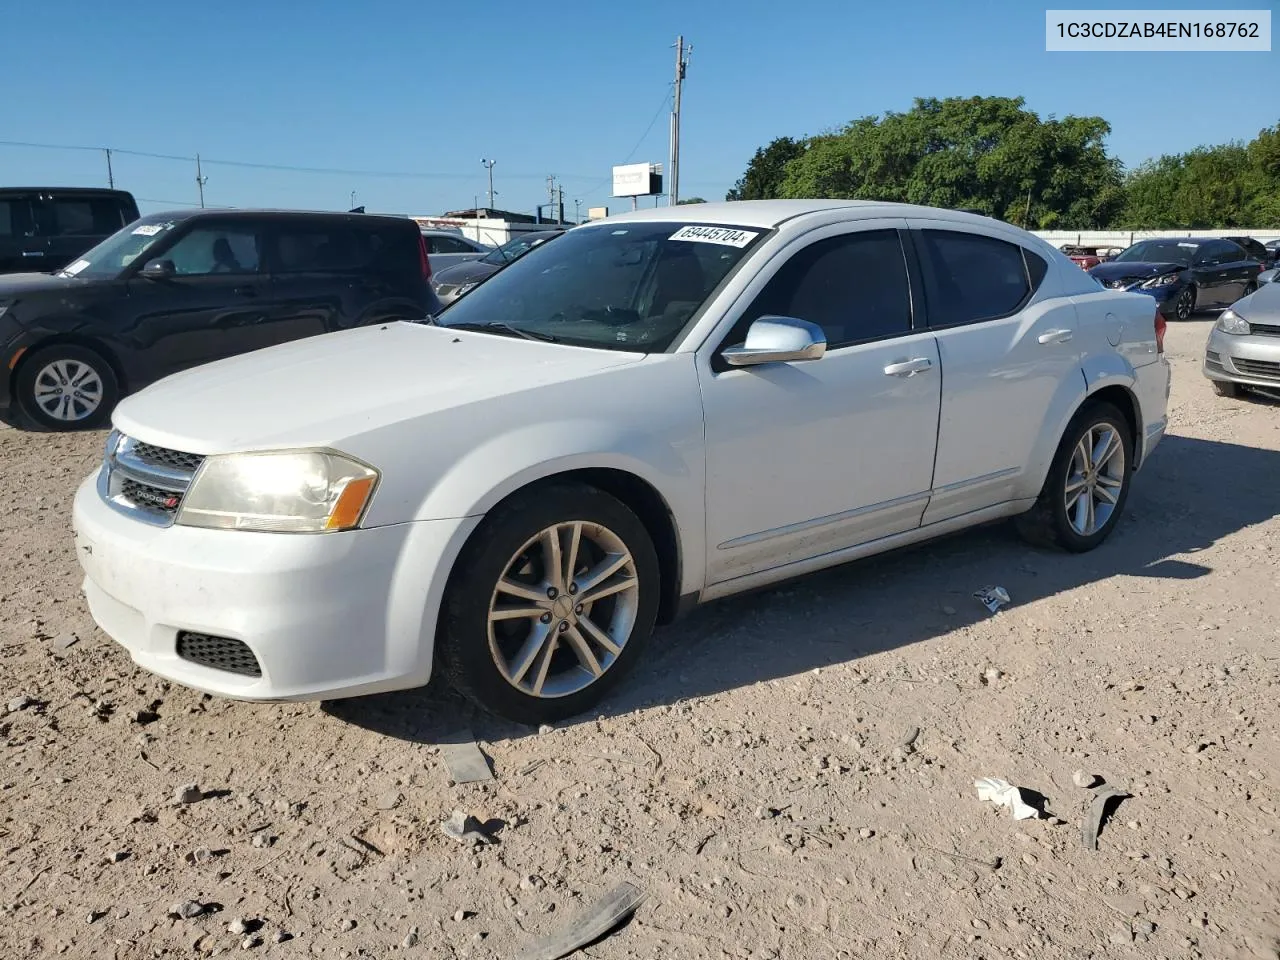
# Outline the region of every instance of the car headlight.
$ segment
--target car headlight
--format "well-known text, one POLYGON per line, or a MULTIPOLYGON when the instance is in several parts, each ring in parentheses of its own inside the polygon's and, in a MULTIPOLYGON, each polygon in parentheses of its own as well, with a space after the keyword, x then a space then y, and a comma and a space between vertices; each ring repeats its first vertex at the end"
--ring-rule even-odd
POLYGON ((1144 281, 1140 286, 1144 289, 1154 289, 1168 286, 1176 282, 1179 278, 1179 274, 1167 274, 1144 281))
POLYGON ((181 525, 226 529, 283 532, 333 532, 351 529, 359 524, 379 478, 378 470, 335 452, 306 450, 208 456, 200 467, 184 499, 175 521, 181 525))
POLYGON ((1235 335, 1247 335, 1251 333, 1250 323, 1230 309, 1226 309, 1220 316, 1216 324, 1217 329, 1225 333, 1235 335))
POLYGON ((459 285, 454 293, 459 297, 469 292, 478 285, 478 281, 474 281, 459 285))

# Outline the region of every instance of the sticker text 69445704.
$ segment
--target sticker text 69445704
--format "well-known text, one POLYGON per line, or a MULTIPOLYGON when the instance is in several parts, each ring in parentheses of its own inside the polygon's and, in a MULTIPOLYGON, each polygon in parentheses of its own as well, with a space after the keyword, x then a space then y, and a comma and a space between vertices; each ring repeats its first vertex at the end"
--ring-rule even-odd
POLYGON ((670 236, 669 240, 677 240, 718 244, 741 248, 747 245, 758 236, 757 232, 728 227, 721 227, 689 225, 681 228, 670 236))

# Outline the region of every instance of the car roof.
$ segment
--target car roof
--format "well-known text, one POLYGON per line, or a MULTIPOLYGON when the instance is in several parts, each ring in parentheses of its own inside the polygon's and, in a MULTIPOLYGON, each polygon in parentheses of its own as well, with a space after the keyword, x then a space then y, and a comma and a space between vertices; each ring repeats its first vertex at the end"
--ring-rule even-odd
POLYGON ((640 221, 675 221, 766 228, 774 228, 787 221, 802 216, 836 210, 846 211, 852 219, 869 219, 879 217, 916 217, 974 224, 992 224, 991 218, 965 212, 917 205, 877 201, 849 200, 751 200, 681 205, 631 211, 611 216, 594 224, 640 221))
POLYGON ((301 220, 327 220, 341 222, 375 222, 383 224, 405 224, 416 226, 412 221, 404 217, 331 211, 313 211, 280 209, 201 208, 158 212, 142 216, 143 221, 171 221, 204 218, 216 218, 222 220, 250 219, 301 220))
POLYGON ((124 197, 132 197, 128 191, 112 189, 113 188, 50 186, 24 186, 22 187, 0 187, 0 195, 12 195, 53 193, 67 195, 86 195, 124 197))

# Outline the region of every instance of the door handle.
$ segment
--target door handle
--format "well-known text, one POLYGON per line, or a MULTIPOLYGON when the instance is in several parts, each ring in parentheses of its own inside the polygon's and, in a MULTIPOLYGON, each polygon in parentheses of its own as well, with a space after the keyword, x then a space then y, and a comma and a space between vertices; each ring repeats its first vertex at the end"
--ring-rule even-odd
POLYGON ((246 297, 256 297, 258 293, 257 289, 251 286, 242 286, 240 287, 234 288, 234 292, 239 295, 246 297))
POLYGON ((908 377, 928 370, 933 366, 930 358, 921 357, 891 364, 884 366, 884 374, 889 376, 908 377))
POLYGON ((1041 334, 1038 338, 1039 344, 1053 344, 1069 342, 1073 336, 1073 331, 1069 330, 1052 330, 1041 334))
POLYGON ((23 257, 42 257, 46 255, 44 251, 24 251, 22 254, 23 257))

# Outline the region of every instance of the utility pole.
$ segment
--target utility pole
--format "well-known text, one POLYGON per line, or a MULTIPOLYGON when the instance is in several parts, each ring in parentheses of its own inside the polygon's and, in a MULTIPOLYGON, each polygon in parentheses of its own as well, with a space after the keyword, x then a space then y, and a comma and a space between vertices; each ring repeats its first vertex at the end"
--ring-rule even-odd
POLYGON ((112 152, 110 148, 104 148, 104 151, 106 158, 109 188, 114 189, 114 180, 112 166, 112 152))
POLYGON ((557 187, 557 223, 562 225, 564 221, 564 204, 563 187, 557 187))
POLYGON ((487 168, 488 174, 488 207, 493 210, 494 207, 493 167, 496 161, 482 158, 481 163, 487 168))
POLYGON ((200 207, 204 209, 204 186, 208 178, 202 175, 200 155, 197 152, 196 157, 197 172, 196 181, 198 187, 200 207))
POLYGON ((670 127, 670 167, 669 174, 670 184, 669 191, 670 205, 674 206, 678 203, 679 189, 679 165, 682 82, 685 77, 689 56, 693 48, 691 43, 686 49, 683 36, 678 36, 676 44, 676 64, 672 113, 670 127))
POLYGON ((350 204, 349 209, 355 209, 356 205, 356 191, 352 190, 350 196, 350 204))
POLYGON ((575 215, 574 220, 575 224, 581 223, 580 214, 580 209, 581 199, 574 199, 575 209, 575 215))

